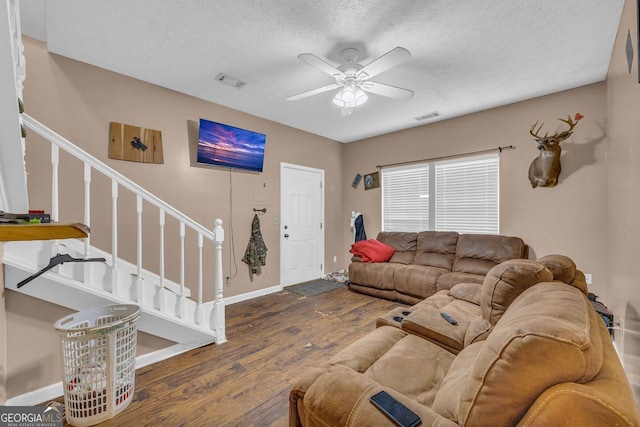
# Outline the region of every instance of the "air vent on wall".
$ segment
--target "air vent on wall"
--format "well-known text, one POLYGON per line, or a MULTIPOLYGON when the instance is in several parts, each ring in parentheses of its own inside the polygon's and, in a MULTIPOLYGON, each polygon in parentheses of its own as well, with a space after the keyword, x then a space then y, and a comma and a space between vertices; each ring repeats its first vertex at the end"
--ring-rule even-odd
POLYGON ((237 88, 241 88, 247 84, 246 82, 240 80, 230 76, 224 73, 219 73, 215 78, 216 80, 233 87, 237 88))
POLYGON ((437 117, 441 116, 439 115, 441 114, 437 111, 436 111, 429 113, 422 116, 415 117, 413 118, 417 121, 422 121, 437 117))

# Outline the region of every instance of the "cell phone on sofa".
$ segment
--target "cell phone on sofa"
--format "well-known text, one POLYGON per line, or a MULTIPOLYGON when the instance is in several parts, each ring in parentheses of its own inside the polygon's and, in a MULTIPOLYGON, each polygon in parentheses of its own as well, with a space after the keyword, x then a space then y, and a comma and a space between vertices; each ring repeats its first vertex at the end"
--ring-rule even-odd
POLYGON ((420 417, 385 391, 381 391, 370 397, 370 399, 373 404, 400 427, 413 427, 418 426, 421 422, 420 417))

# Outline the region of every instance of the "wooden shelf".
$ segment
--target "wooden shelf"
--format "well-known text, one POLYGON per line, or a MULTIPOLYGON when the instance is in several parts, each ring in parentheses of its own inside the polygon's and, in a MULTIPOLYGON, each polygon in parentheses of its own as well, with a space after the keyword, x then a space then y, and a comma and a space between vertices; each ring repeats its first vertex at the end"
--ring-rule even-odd
POLYGON ((67 224, 54 223, 28 224, 4 224, 0 225, 0 242, 11 241, 44 240, 75 238, 86 238, 90 232, 89 227, 81 223, 67 224))

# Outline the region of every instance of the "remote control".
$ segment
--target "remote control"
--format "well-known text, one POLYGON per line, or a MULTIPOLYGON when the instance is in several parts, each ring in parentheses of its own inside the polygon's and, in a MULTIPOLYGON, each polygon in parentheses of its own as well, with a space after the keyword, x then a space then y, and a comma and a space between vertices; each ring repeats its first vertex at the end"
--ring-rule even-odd
POLYGON ((457 325, 458 323, 455 318, 444 312, 442 312, 440 313, 443 318, 451 324, 453 325, 457 325))

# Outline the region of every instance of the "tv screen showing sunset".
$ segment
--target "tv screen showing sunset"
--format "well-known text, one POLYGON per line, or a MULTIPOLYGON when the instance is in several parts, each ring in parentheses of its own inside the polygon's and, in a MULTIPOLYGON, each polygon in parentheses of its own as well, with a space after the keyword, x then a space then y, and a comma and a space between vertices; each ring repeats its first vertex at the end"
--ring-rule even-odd
POLYGON ((198 143, 197 163, 262 172, 264 159, 266 135, 211 121, 200 119, 198 143))

